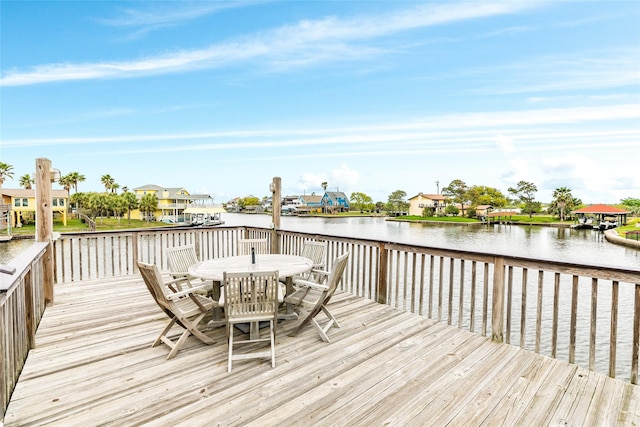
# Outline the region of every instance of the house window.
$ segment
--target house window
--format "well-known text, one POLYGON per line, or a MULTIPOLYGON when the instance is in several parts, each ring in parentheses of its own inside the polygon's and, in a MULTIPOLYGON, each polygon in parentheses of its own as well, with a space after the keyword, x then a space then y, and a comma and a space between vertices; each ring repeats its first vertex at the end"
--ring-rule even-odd
POLYGON ((16 198, 14 201, 14 205, 15 207, 19 207, 21 206, 20 201, 21 200, 16 198))
POLYGON ((22 201, 22 205, 23 207, 27 207, 29 206, 28 199, 29 198, 23 198, 22 201))
POLYGON ((52 198, 52 205, 53 207, 57 207, 58 205, 58 199, 54 198, 53 200, 52 198))

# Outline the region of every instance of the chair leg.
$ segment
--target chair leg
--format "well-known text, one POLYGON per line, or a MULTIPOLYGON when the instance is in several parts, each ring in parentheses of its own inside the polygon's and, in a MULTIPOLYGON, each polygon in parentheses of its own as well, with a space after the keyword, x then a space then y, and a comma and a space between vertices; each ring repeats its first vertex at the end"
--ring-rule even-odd
POLYGON ((174 316, 171 320, 166 326, 156 339, 152 344, 152 348, 164 341, 163 339, 171 328, 173 327, 177 320, 178 319, 174 316))
POLYGON ((203 313, 189 323, 183 322, 187 325, 187 329, 196 337, 207 344, 212 345, 210 344, 215 344, 215 341, 210 338, 197 329, 197 327, 200 322, 205 316, 208 313, 203 313))
POLYGON ((322 308, 322 310, 329 319, 333 322, 333 326, 337 328, 339 328, 341 327, 338 321, 333 314, 329 311, 327 307, 323 305, 322 308))
POLYGON ((271 341, 270 339, 271 351, 271 360, 272 368, 276 367, 275 366, 275 332, 274 321, 270 319, 270 335, 271 341))
POLYGON ((233 325, 229 323, 228 330, 228 372, 231 372, 232 368, 233 350, 233 325))

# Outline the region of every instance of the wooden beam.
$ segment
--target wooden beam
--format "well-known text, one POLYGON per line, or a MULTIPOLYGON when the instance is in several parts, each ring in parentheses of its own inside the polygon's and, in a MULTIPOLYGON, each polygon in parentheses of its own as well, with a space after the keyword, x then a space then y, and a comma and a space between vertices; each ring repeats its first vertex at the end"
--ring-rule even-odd
POLYGON ((49 306, 54 304, 54 300, 53 281, 54 281, 52 231, 53 233, 53 213, 51 205, 52 201, 52 193, 51 189, 52 175, 51 160, 44 158, 36 158, 36 242, 49 242, 43 260, 43 267, 44 295, 45 305, 49 306))

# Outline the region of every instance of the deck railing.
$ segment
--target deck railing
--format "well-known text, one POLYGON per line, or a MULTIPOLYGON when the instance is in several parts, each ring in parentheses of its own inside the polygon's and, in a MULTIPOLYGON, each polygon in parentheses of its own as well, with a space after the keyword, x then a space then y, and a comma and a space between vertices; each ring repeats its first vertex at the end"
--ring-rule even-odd
MULTIPOLYGON (((638 362, 640 327, 640 269, 589 265, 531 258, 402 244, 372 240, 247 227, 216 227, 212 228, 168 228, 145 230, 64 234, 54 242, 54 274, 56 283, 80 281, 115 276, 137 274, 136 261, 152 262, 167 270, 166 248, 193 243, 200 259, 204 260, 236 254, 238 238, 276 237, 281 253, 299 254, 305 240, 325 241, 327 245, 328 269, 335 257, 348 250, 351 255, 341 286, 345 291, 452 325, 530 350, 638 384, 638 362)), ((24 317, 13 309, 14 322, 20 323, 24 317)), ((2 378, 3 390, 8 379, 2 378)))
POLYGON ((45 308, 45 296, 43 274, 43 259, 48 243, 36 243, 6 265, 7 270, 11 269, 13 274, 5 273, 0 274, 0 422, 4 417, 4 413, 29 351, 35 346, 35 334, 45 308))

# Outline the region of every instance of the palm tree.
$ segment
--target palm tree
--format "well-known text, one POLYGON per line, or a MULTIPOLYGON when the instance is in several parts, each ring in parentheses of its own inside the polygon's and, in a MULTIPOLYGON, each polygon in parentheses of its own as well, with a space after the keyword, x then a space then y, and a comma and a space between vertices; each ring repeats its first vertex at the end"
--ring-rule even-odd
POLYGON ((29 174, 24 174, 26 175, 21 176, 19 180, 19 185, 24 188, 28 190, 32 189, 32 184, 34 184, 35 180, 31 178, 29 174))
POLYGON ((85 181, 85 176, 76 172, 72 172, 67 175, 73 184, 74 189, 76 194, 78 191, 78 183, 81 182, 85 181))
POLYGON ((127 213, 128 223, 130 223, 131 215, 131 211, 137 208, 138 208, 138 200, 135 194, 127 191, 126 191, 122 194, 122 198, 125 200, 126 204, 126 209, 127 213))
POLYGON ((139 203, 140 210, 145 213, 145 220, 150 221, 153 215, 153 212, 157 211, 158 199, 155 194, 145 194, 141 199, 139 203))
POLYGON ((110 191, 113 192, 113 188, 115 184, 115 180, 108 174, 106 174, 101 177, 101 182, 105 187, 105 191, 108 192, 110 191))
POLYGON ((574 198, 571 193, 571 190, 566 187, 561 187, 554 190, 552 195, 553 201, 557 207, 559 214, 560 220, 564 222, 565 215, 565 211, 569 205, 571 205, 574 198))
POLYGON ((14 179, 13 178, 13 166, 5 163, 4 162, 0 162, 0 190, 6 178, 14 179))

